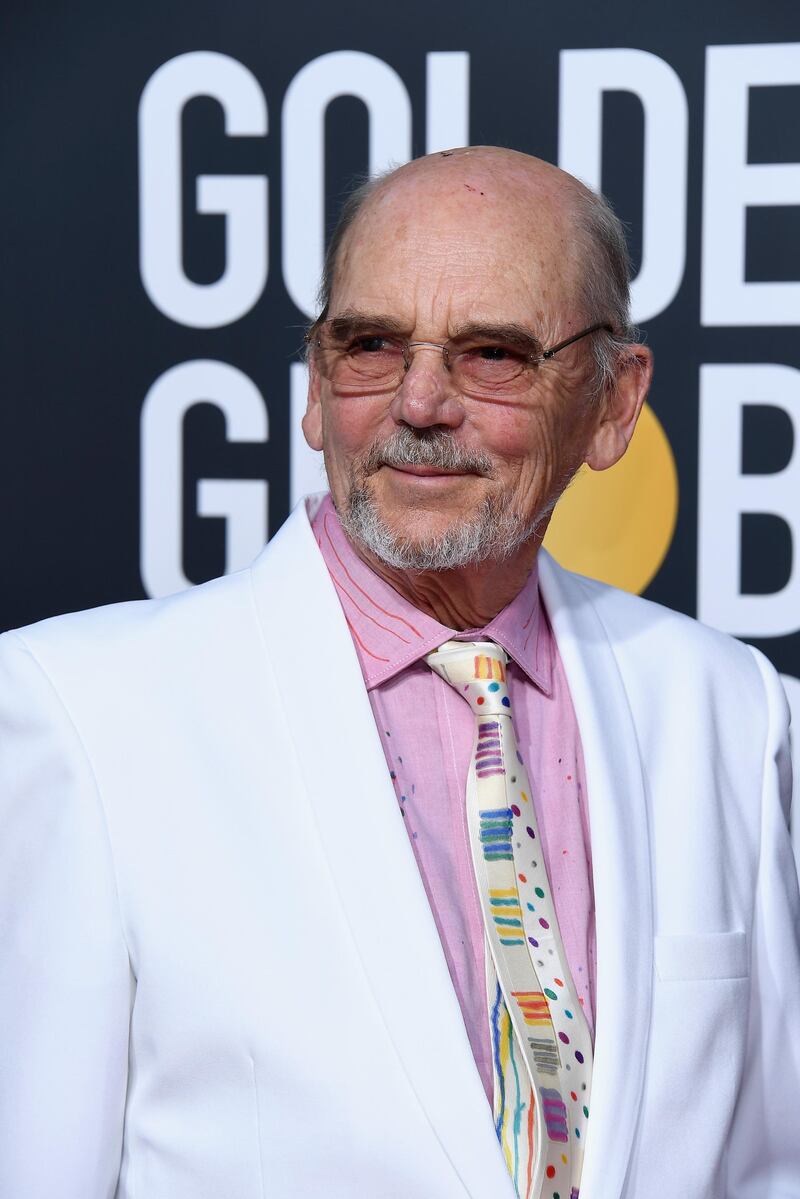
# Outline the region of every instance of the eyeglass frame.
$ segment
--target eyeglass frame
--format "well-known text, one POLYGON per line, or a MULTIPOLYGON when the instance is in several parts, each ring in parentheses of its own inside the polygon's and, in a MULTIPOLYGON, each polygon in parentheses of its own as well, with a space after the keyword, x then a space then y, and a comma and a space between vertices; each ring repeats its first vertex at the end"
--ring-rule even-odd
MULTIPOLYGON (((528 365, 535 365, 539 362, 548 360, 568 346, 592 334, 601 330, 613 335, 613 325, 607 322, 601 321, 593 324, 551 347, 542 350, 538 357, 531 356, 528 360, 528 365)), ((447 348, 451 339, 444 343, 421 340, 410 341, 402 338, 391 338, 401 346, 405 371, 410 370, 411 360, 408 351, 414 347, 436 348, 442 350, 445 369, 450 369, 447 353, 447 348)), ((316 346, 323 351, 318 334, 321 328, 337 318, 328 317, 323 321, 316 321, 303 337, 307 347, 316 346)))

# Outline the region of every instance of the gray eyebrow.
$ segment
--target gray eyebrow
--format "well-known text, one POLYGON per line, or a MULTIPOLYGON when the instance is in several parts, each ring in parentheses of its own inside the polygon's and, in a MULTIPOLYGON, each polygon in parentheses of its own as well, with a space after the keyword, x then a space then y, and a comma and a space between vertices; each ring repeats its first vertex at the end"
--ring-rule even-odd
POLYGON ((354 310, 347 310, 329 319, 328 323, 333 333, 340 336, 347 333, 357 333, 363 330, 378 328, 400 339, 407 339, 409 334, 408 327, 400 322, 394 317, 384 314, 375 314, 365 313, 354 310))
POLYGON ((472 339, 503 342, 513 344, 532 351, 541 351, 542 343, 534 334, 523 326, 513 323, 488 324, 480 322, 473 322, 460 327, 453 333, 453 339, 472 339))
MULTIPOLYGON (((541 352, 542 342, 524 326, 514 323, 494 323, 471 322, 456 329, 448 340, 474 339, 509 343, 531 352, 541 352)), ((328 320, 332 331, 337 336, 373 328, 378 328, 399 339, 409 340, 409 327, 388 314, 360 312, 356 310, 347 310, 328 320)))

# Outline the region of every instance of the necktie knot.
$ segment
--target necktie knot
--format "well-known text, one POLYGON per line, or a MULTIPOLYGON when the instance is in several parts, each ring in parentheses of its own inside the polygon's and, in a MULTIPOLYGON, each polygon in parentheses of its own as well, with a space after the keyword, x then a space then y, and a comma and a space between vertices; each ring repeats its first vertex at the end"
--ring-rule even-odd
POLYGON ((448 641, 426 657, 426 661, 432 669, 467 701, 475 716, 496 715, 512 715, 506 675, 507 656, 502 648, 493 641, 466 642, 448 641))

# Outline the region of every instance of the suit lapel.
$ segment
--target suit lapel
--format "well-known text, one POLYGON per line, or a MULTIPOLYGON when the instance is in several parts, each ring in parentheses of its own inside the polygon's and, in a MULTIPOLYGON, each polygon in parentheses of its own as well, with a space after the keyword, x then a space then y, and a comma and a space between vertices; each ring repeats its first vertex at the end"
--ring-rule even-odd
POLYGON ((269 660, 282 693, 307 794, 343 908, 373 994, 412 1089, 467 1194, 477 1199, 513 1199, 513 1188, 495 1136, 491 1113, 478 1075, 431 911, 397 804, 361 672, 342 610, 301 503, 252 568, 254 591, 269 660))
POLYGON ((587 780, 596 912, 597 950, 596 1043, 589 1124, 580 1199, 616 1199, 623 1190, 642 1093, 651 1010, 653 925, 648 824, 642 770, 632 713, 612 648, 588 589, 543 552, 540 556, 540 587, 566 673, 582 742, 587 780))

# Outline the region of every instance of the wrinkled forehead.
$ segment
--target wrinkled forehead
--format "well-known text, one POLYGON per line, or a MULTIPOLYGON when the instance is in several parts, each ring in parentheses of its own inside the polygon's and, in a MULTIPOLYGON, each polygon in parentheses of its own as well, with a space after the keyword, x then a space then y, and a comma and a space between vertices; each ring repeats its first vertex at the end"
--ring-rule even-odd
POLYGON ((464 319, 500 315, 538 321, 576 311, 581 265, 585 251, 573 197, 559 179, 532 180, 525 176, 464 167, 446 174, 418 171, 380 188, 368 199, 342 242, 336 267, 331 309, 378 305, 380 311, 394 311, 400 303, 423 311, 453 310, 464 319))

